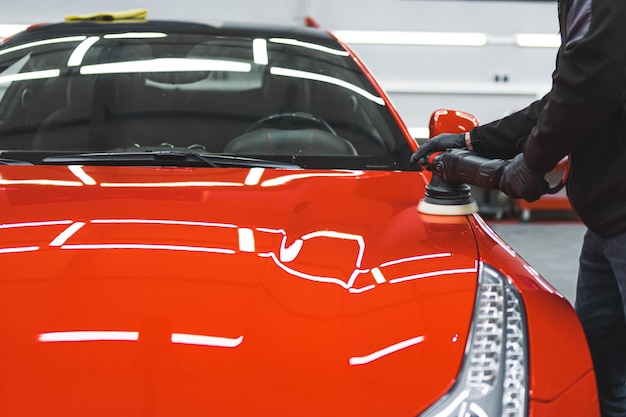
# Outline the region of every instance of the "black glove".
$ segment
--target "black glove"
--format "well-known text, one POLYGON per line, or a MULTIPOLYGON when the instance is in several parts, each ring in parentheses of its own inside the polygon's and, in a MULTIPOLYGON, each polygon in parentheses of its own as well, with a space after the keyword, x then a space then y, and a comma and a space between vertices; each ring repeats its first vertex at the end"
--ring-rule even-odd
POLYGON ((465 139, 465 133, 455 134, 449 134, 447 133, 438 135, 430 139, 419 147, 419 149, 411 156, 410 161, 412 163, 418 163, 421 165, 425 165, 425 159, 428 155, 438 151, 444 151, 450 148, 459 148, 464 149, 466 148, 465 139))
POLYGON ((499 185, 499 189, 513 199, 522 198, 528 202, 532 202, 537 200, 549 190, 549 183, 544 179, 545 173, 535 171, 527 164, 522 153, 520 153, 506 166, 502 174, 499 185))

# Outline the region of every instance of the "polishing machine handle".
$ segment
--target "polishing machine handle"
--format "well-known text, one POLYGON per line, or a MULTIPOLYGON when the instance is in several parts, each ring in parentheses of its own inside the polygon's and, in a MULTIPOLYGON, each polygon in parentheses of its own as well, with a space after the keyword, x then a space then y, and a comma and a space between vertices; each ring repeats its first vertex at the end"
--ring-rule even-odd
MULTIPOLYGON (((473 152, 466 149, 450 148, 443 152, 437 152, 428 156, 425 167, 448 183, 464 183, 487 189, 499 189, 499 185, 504 169, 511 162, 503 159, 491 159, 480 156, 473 152)), ((554 194, 560 191, 565 185, 567 177, 567 172, 559 183, 551 186, 545 190, 544 194, 554 194)))
POLYGON ((491 159, 480 156, 466 149, 448 149, 448 150, 431 154, 428 158, 425 167, 433 172, 433 175, 441 176, 443 180, 449 183, 465 183, 488 189, 498 189, 503 170, 509 162, 502 159, 491 159))

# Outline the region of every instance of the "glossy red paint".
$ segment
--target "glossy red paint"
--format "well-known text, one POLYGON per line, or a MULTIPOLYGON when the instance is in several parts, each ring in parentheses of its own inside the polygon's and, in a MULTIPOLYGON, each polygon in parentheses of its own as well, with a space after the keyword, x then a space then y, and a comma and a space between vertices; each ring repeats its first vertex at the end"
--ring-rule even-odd
POLYGON ((455 110, 443 109, 439 109, 432 112, 429 124, 429 131, 430 137, 433 137, 443 133, 458 133, 467 132, 479 124, 478 119, 474 116, 468 113, 455 110))
POLYGON ((476 248, 473 235, 465 217, 424 216, 415 207, 423 192, 424 180, 418 173, 225 169, 66 167, 42 167, 5 167, 0 169, 3 222, 0 226, 0 314, 7 318, 0 329, 0 414, 14 416, 51 415, 73 416, 226 414, 327 415, 416 415, 451 388, 463 356, 476 287, 476 248))
POLYGON ((576 415, 583 416, 598 416, 599 412, 593 368, 582 328, 574 311, 568 301, 516 253, 478 216, 474 215, 469 219, 476 232, 480 259, 506 273, 522 295, 527 312, 531 384, 530 389, 530 400, 538 406, 533 408, 532 416, 576 415))

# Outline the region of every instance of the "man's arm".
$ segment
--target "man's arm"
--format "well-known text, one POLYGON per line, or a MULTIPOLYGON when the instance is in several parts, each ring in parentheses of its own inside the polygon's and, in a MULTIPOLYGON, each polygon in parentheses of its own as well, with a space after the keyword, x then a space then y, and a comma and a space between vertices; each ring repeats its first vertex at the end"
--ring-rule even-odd
POLYGON ((553 75, 553 84, 547 100, 539 116, 536 127, 531 131, 523 149, 526 161, 533 170, 545 172, 549 171, 566 155, 572 152, 589 138, 609 116, 619 109, 625 100, 626 82, 626 47, 624 41, 626 37, 626 1, 602 0, 573 0, 567 13, 562 45, 558 55, 556 70, 553 75))

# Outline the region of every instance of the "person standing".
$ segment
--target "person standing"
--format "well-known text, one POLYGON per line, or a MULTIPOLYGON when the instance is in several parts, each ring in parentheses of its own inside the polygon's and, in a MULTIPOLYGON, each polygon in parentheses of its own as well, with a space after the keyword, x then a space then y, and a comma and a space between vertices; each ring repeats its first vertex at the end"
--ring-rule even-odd
POLYGON ((626 102, 626 0, 558 0, 558 14, 561 40, 552 77, 552 87, 544 97, 515 113, 462 134, 442 134, 427 141, 411 156, 411 163, 418 163, 430 153, 451 148, 467 148, 484 157, 512 159, 503 172, 498 188, 510 197, 536 201, 548 189, 544 176, 569 154, 570 171, 567 182, 567 193, 573 208, 587 228, 580 255, 575 308, 587 337, 596 375, 602 417, 626 417, 626 102))

